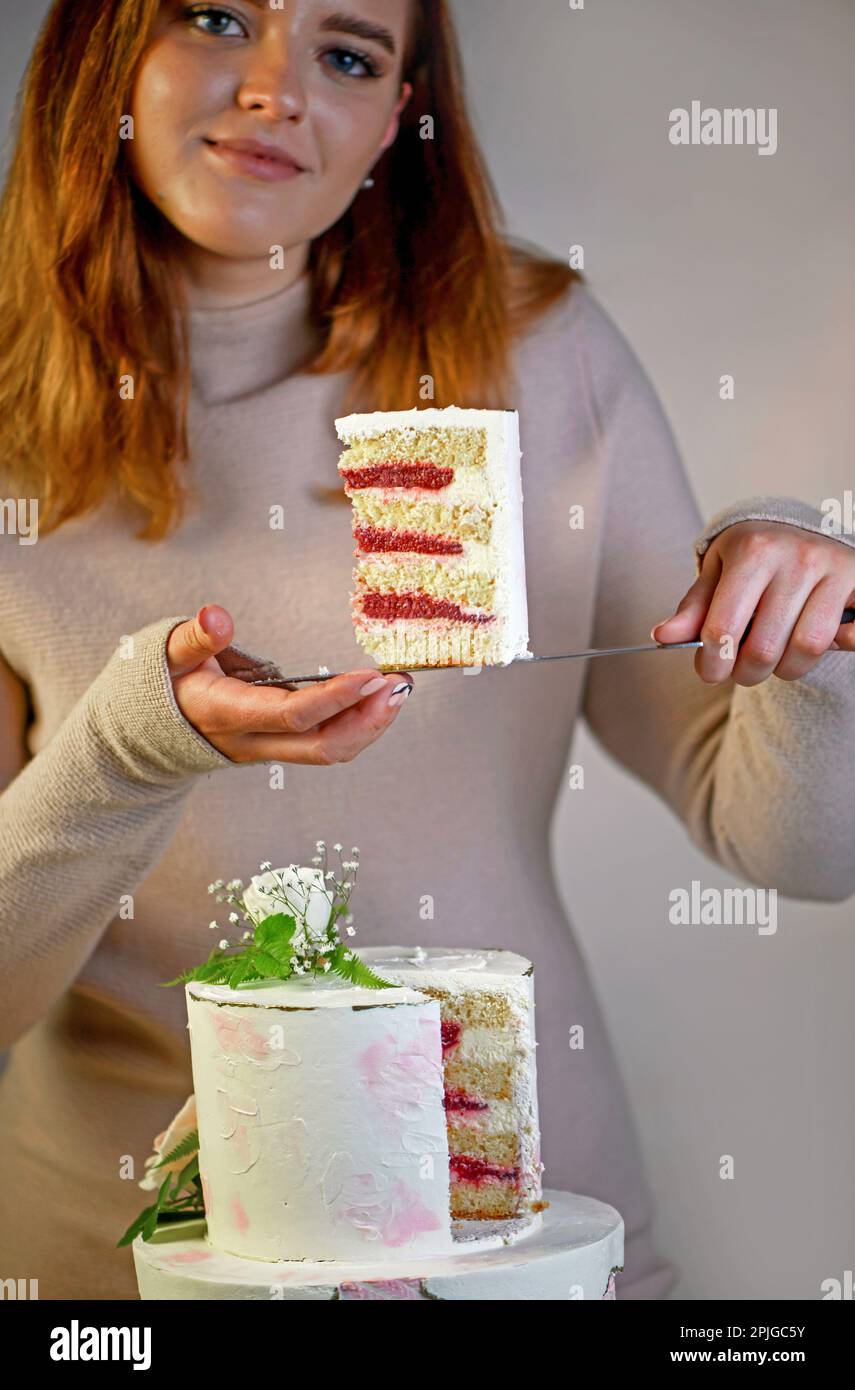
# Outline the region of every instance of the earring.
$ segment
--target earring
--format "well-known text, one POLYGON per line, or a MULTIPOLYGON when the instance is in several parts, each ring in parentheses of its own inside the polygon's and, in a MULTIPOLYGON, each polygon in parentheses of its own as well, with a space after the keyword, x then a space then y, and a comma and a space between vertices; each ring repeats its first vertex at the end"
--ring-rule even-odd
POLYGON ((373 187, 375 183, 374 179, 369 176, 363 182, 362 187, 367 189, 373 187))

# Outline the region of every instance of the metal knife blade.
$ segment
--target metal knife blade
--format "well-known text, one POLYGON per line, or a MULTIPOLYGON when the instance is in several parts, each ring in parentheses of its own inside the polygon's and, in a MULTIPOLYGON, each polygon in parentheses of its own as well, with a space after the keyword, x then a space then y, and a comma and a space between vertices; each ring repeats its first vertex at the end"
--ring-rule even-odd
MULTIPOLYGON (((531 664, 535 662, 571 659, 590 659, 598 657, 637 653, 649 651, 667 651, 703 648, 704 642, 699 639, 686 642, 664 644, 653 642, 636 646, 608 648, 593 648, 567 653, 522 656, 514 658, 509 664, 531 664)), ((291 676, 249 682, 255 686, 266 686, 288 688, 304 683, 324 681, 343 673, 322 671, 313 675, 291 676)), ((403 670, 412 671, 456 670, 472 671, 480 668, 473 666, 381 666, 376 667, 378 674, 390 674, 403 670)), ((841 616, 841 625, 852 623, 855 619, 855 608, 846 607, 841 616)), ((745 641, 754 618, 747 624, 739 644, 740 648, 745 641)), ((488 667, 485 669, 505 669, 502 667, 488 667)))

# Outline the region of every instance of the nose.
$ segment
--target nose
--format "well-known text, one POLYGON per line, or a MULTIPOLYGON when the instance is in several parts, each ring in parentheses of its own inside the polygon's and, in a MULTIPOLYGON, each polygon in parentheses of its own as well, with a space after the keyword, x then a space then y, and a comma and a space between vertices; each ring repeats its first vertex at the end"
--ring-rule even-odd
POLYGON ((263 111, 276 120, 300 118, 306 113, 306 92, 296 56, 283 41, 274 51, 256 52, 250 60, 250 67, 243 77, 238 94, 238 104, 243 110, 263 111))

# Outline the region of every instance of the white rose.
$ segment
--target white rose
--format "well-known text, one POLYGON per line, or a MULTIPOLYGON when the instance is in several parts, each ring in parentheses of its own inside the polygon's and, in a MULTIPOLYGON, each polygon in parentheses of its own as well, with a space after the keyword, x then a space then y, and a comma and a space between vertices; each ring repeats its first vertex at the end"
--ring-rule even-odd
POLYGON ((305 935, 309 939, 322 940, 325 936, 333 902, 333 895, 326 884, 322 869, 293 865, 286 868, 270 871, 253 877, 243 896, 244 908, 256 919, 265 918, 280 912, 291 913, 297 921, 295 940, 305 935))
POLYGON ((164 1131, 155 1138, 154 1145, 155 1153, 145 1161, 146 1174, 138 1185, 143 1189, 149 1191, 158 1191, 168 1174, 180 1172, 190 1161, 190 1155, 162 1167, 154 1168, 163 1156, 175 1148, 192 1132, 197 1129, 197 1119, 195 1095, 191 1095, 164 1131))

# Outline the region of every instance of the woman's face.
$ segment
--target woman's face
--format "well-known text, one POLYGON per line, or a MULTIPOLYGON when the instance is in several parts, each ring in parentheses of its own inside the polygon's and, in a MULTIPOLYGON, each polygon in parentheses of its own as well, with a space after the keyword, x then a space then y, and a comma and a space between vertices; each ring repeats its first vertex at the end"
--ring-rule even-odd
POLYGON ((181 251, 191 281, 200 284, 224 273, 245 289, 269 283, 269 260, 272 247, 283 246, 296 276, 303 270, 310 241, 340 219, 380 154, 395 139, 399 115, 412 89, 399 81, 413 0, 346 0, 347 16, 330 0, 235 0, 221 7, 164 0, 149 45, 136 74, 131 97, 134 137, 127 145, 132 179, 181 235, 181 251), (228 142, 255 140, 274 147, 302 167, 298 173, 264 159, 259 165, 225 149, 228 142))

